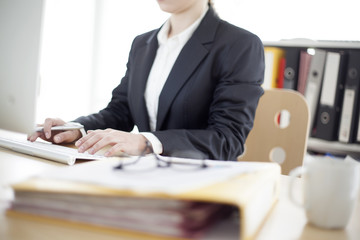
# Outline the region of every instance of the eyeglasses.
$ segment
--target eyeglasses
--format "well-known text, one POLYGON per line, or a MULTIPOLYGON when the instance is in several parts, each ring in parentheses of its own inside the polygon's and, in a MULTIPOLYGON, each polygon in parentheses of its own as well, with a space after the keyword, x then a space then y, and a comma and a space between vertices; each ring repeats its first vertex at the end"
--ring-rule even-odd
POLYGON ((170 157, 163 158, 155 153, 145 154, 150 150, 152 153, 152 149, 150 143, 146 140, 146 145, 141 153, 135 160, 131 161, 121 161, 118 165, 114 167, 114 170, 138 171, 144 171, 151 170, 155 168, 171 168, 175 170, 183 170, 187 171, 192 170, 199 170, 207 168, 208 166, 205 160, 203 159, 191 161, 184 161, 176 160, 170 157), (156 162, 154 163, 138 164, 141 160, 145 158, 146 155, 147 161, 150 158, 156 162))

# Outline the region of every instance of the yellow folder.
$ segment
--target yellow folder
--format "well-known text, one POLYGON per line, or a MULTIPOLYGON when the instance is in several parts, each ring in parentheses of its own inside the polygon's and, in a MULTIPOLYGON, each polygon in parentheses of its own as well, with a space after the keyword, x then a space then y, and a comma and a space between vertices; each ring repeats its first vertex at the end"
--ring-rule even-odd
MULTIPOLYGON (((272 163, 256 163, 259 167, 252 171, 243 173, 229 179, 213 183, 199 188, 172 194, 159 192, 137 192, 126 189, 122 189, 82 182, 37 178, 33 178, 12 186, 15 192, 15 201, 17 195, 30 193, 33 194, 49 194, 55 198, 60 195, 79 196, 83 196, 85 200, 83 204, 86 205, 86 199, 95 196, 101 198, 113 197, 118 198, 157 199, 162 201, 167 200, 193 201, 223 204, 233 206, 238 209, 240 218, 238 227, 239 239, 245 240, 254 239, 261 226, 278 198, 279 190, 279 186, 280 168, 278 164, 272 163)), ((8 217, 21 217, 32 221, 37 220, 75 227, 90 229, 88 231, 114 231, 127 239, 178 239, 180 238, 157 235, 126 229, 119 229, 112 227, 71 221, 67 219, 48 217, 14 210, 10 208, 7 212, 8 217)))
POLYGON ((265 67, 264 80, 263 87, 266 89, 276 88, 279 87, 278 84, 279 78, 279 74, 284 74, 280 72, 281 70, 280 64, 281 60, 285 57, 285 52, 283 49, 276 47, 264 47, 265 57, 265 67))

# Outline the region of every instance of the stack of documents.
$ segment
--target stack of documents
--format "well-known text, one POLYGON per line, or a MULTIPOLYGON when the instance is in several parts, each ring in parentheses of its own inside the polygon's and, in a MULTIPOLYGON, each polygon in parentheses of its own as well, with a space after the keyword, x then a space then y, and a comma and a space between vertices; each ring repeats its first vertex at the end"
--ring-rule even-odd
POLYGON ((124 197, 120 198, 116 196, 103 197, 99 196, 88 196, 73 194, 67 194, 55 195, 51 193, 18 192, 16 196, 16 200, 13 204, 12 209, 16 211, 45 216, 54 218, 65 219, 76 222, 80 222, 109 227, 125 229, 147 233, 177 237, 188 238, 193 238, 201 236, 208 227, 218 220, 223 218, 229 215, 231 207, 221 204, 183 200, 165 199, 124 197))
MULTIPOLYGON (((203 238, 219 222, 235 212, 240 218, 240 227, 238 222, 232 230, 235 234, 236 238, 249 239, 253 238, 270 210, 276 201, 278 194, 278 182, 280 174, 280 168, 276 163, 232 162, 206 160, 207 168, 200 168, 184 171, 172 167, 162 168, 148 168, 155 160, 151 157, 143 157, 137 164, 147 171, 114 170, 115 166, 119 164, 119 160, 111 159, 104 161, 87 162, 70 167, 60 167, 13 186, 15 193, 15 199, 8 211, 9 216, 23 216, 56 220, 74 224, 88 224, 93 231, 94 226, 130 232, 136 237, 140 234, 148 234, 153 237, 158 236, 172 238, 203 238)), ((171 161, 184 163, 198 161, 194 159, 171 159, 171 161)), ((217 232, 218 239, 228 239, 224 236, 230 231, 220 231, 220 237, 217 232)))

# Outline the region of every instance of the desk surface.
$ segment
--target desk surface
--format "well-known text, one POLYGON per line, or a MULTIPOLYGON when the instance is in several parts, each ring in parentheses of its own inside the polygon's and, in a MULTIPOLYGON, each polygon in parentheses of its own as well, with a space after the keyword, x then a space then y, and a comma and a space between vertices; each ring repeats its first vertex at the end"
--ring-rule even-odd
MULTIPOLYGON (((9 199, 13 197, 9 184, 22 180, 30 176, 55 166, 65 166, 65 165, 17 153, 0 148, 0 239, 18 240, 16 239, 28 240, 32 239, 41 240, 50 239, 54 240, 59 239, 75 240, 82 239, 92 240, 99 239, 107 240, 118 239, 128 239, 125 237, 121 237, 115 232, 103 231, 90 231, 84 229, 34 221, 27 221, 23 219, 12 218, 5 216, 5 208, 7 207, 9 199)), ((299 239, 314 240, 345 240, 347 239, 356 240, 360 239, 360 197, 356 206, 355 211, 349 224, 344 230, 325 230, 314 227, 307 223, 304 211, 291 203, 287 195, 287 187, 289 183, 289 176, 281 176, 281 184, 280 197, 278 202, 272 210, 263 226, 259 232, 256 239, 261 240, 270 240, 274 239, 279 240, 299 239)), ((300 178, 295 185, 295 194, 300 192, 301 182, 300 178)))

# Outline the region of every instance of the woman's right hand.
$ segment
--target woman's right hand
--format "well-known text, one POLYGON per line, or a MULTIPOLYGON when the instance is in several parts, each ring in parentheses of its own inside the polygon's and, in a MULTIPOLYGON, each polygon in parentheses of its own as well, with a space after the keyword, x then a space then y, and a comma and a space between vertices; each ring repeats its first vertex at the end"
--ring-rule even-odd
POLYGON ((80 130, 55 131, 53 130, 52 132, 51 128, 55 126, 61 126, 65 124, 66 122, 61 119, 57 118, 47 118, 44 123, 39 126, 43 126, 43 130, 38 132, 35 132, 29 136, 28 135, 28 140, 32 142, 36 141, 36 139, 40 137, 41 139, 58 144, 63 143, 71 143, 81 138, 82 136, 80 130))

